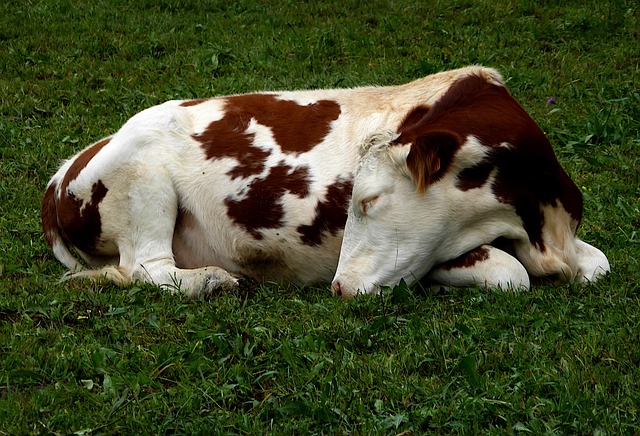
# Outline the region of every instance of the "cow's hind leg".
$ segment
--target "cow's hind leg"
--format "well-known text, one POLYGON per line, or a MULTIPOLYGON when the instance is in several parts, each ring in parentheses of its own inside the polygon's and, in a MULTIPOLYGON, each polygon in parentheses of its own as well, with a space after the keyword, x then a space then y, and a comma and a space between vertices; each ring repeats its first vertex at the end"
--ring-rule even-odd
POLYGON ((429 280, 448 286, 460 287, 479 286, 487 289, 492 288, 503 290, 526 290, 530 288, 530 281, 528 273, 522 264, 514 257, 504 251, 490 245, 483 245, 453 260, 434 268, 428 275, 429 280))
POLYGON ((130 194, 131 226, 129 237, 124 240, 134 242, 131 246, 121 251, 120 267, 131 267, 132 277, 145 282, 149 282, 170 290, 184 292, 193 298, 219 290, 232 290, 238 287, 238 280, 225 270, 215 266, 211 266, 194 269, 182 269, 176 267, 172 249, 173 236, 178 210, 178 195, 169 174, 155 174, 153 179, 137 185, 130 194))
POLYGON ((178 196, 169 175, 157 169, 146 174, 138 174, 134 183, 110 190, 100 206, 100 212, 102 223, 102 240, 115 245, 119 254, 118 266, 112 265, 93 270, 86 270, 71 274, 66 278, 85 277, 94 279, 102 277, 123 285, 136 281, 153 284, 175 292, 183 292, 192 297, 196 297, 219 290, 232 290, 238 287, 238 279, 222 268, 211 266, 194 269, 182 269, 176 267, 172 249, 173 234, 178 210, 178 196))

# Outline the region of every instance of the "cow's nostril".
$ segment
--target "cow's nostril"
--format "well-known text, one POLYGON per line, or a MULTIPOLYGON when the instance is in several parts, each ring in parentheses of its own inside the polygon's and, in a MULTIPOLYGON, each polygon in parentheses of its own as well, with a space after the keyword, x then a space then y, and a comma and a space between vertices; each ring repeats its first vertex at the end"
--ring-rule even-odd
POLYGON ((336 281, 336 282, 333 283, 332 288, 333 294, 338 296, 341 297, 342 295, 342 291, 340 283, 336 281))

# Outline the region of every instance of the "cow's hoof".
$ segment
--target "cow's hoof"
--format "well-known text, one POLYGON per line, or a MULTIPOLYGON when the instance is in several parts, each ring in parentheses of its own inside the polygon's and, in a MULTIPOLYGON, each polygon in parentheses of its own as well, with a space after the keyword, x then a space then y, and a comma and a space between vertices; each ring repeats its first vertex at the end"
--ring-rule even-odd
POLYGON ((214 276, 211 276, 206 279, 204 288, 202 293, 208 295, 215 293, 224 292, 232 292, 238 290, 239 286, 239 279, 232 277, 220 277, 218 275, 214 276))
POLYGON ((237 291, 242 294, 254 294, 259 284, 257 281, 250 277, 246 276, 242 276, 238 278, 238 284, 237 291))
POLYGON ((231 292, 236 291, 239 287, 239 279, 235 277, 223 270, 216 268, 214 272, 208 269, 205 269, 206 275, 195 289, 190 290, 187 294, 190 298, 206 298, 224 292, 231 292))

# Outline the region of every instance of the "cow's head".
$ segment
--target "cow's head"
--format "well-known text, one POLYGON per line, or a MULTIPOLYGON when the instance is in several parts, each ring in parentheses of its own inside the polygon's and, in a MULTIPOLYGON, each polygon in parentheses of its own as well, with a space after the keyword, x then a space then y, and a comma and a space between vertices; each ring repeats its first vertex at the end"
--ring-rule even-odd
POLYGON ((516 250, 524 253, 540 274, 557 272, 548 265, 535 265, 534 257, 544 252, 547 259, 557 244, 545 240, 554 237, 553 225, 545 235, 545 207, 561 210, 569 223, 560 232, 573 238, 582 208, 580 193, 560 166, 545 135, 502 85, 475 74, 456 80, 433 106, 419 106, 410 111, 398 128, 398 138, 366 148, 355 177, 352 197, 338 266, 332 287, 335 294, 344 296, 374 291, 380 286, 391 286, 403 279, 410 284, 423 276, 436 265, 450 260, 501 237, 523 242, 516 250))
POLYGON ((333 293, 345 297, 375 291, 380 286, 391 286, 403 279, 410 284, 424 275, 437 263, 463 253, 477 243, 477 237, 472 237, 462 244, 456 234, 469 219, 458 215, 466 196, 454 186, 456 175, 470 161, 481 160, 486 149, 471 138, 461 150, 463 139, 452 131, 432 131, 418 137, 411 143, 402 143, 402 136, 394 141, 371 146, 366 152, 356 173, 339 263, 333 285, 333 293))
POLYGON ((346 296, 373 291, 380 286, 391 286, 403 279, 410 284, 423 276, 436 265, 453 259, 484 244, 490 244, 498 238, 511 239, 517 257, 529 272, 537 276, 558 275, 569 281, 576 275, 575 232, 581 218, 582 200, 580 192, 561 167, 546 136, 503 86, 476 75, 470 75, 454 82, 432 107, 419 106, 412 110, 398 128, 398 137, 367 148, 355 176, 352 197, 338 266, 332 287, 335 294, 346 296))

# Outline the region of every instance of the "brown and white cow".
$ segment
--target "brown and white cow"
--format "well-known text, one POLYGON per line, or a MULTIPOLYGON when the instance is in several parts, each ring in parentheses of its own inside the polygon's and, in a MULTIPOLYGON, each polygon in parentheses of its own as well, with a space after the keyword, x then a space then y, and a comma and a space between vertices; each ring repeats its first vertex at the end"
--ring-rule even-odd
POLYGON ((410 283, 425 275, 442 283, 462 286, 475 284, 505 289, 529 286, 529 276, 557 275, 561 280, 593 281, 610 269, 604 254, 574 236, 582 213, 582 195, 559 165, 544 134, 506 91, 501 76, 493 69, 470 67, 429 76, 402 86, 259 93, 165 103, 136 114, 116 134, 93 144, 62 165, 49 184, 42 203, 42 222, 46 237, 56 257, 71 270, 65 277, 107 278, 124 285, 137 279, 194 296, 237 287, 239 277, 245 275, 261 281, 286 281, 300 284, 333 282, 332 291, 343 296, 373 291, 404 279, 410 283), (74 248, 88 268, 75 257, 74 248))

